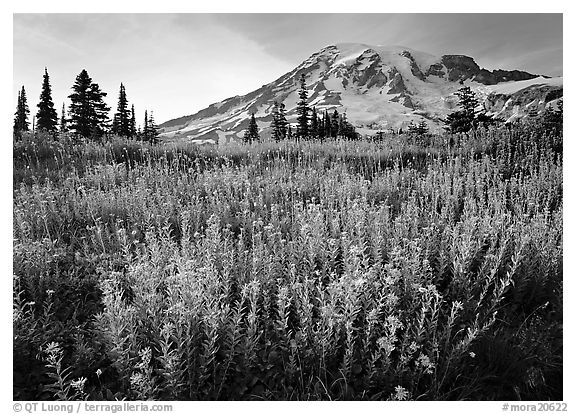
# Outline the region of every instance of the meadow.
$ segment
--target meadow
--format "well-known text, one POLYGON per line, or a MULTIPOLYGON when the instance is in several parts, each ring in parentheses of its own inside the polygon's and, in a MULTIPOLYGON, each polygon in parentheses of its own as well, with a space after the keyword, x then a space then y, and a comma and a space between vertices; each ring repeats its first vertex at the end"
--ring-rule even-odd
POLYGON ((291 141, 200 147, 191 144, 151 145, 115 137, 99 143, 76 141, 69 136, 49 137, 26 135, 13 148, 13 321, 14 399, 35 400, 216 400, 562 400, 563 368, 562 216, 563 212, 562 138, 520 126, 457 136, 385 136, 380 141, 291 141))

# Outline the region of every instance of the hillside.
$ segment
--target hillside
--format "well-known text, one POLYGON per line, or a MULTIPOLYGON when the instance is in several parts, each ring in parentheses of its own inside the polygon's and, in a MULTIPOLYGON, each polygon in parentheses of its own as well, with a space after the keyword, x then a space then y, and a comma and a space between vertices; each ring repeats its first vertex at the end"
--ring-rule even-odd
POLYGON ((479 67, 472 57, 461 55, 436 56, 401 46, 375 46, 348 43, 328 46, 313 54, 290 72, 252 92, 215 103, 192 115, 182 117, 160 124, 162 136, 165 140, 212 140, 222 142, 241 137, 247 125, 250 114, 254 112, 263 136, 268 136, 273 102, 277 100, 285 104, 289 122, 295 122, 298 84, 301 73, 305 75, 309 92, 309 104, 319 111, 336 109, 345 113, 361 134, 373 134, 377 131, 405 127, 412 121, 426 120, 433 130, 439 130, 446 115, 456 109, 457 100, 453 93, 464 85, 470 86, 478 95, 487 110, 505 120, 511 120, 525 116, 535 107, 540 113, 549 104, 562 96, 563 77, 550 78, 521 71, 490 70, 479 67))

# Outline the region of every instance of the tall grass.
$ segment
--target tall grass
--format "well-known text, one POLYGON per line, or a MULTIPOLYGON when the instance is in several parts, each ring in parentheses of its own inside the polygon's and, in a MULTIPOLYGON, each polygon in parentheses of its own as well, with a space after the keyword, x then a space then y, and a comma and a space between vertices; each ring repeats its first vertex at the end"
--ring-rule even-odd
POLYGON ((289 142, 204 148, 182 145, 149 146, 116 139, 102 144, 54 142, 15 145, 14 232, 14 398, 181 399, 540 399, 562 399, 562 164, 561 139, 516 130, 479 133, 471 138, 429 137, 428 142, 407 142, 392 136, 381 142, 289 142))

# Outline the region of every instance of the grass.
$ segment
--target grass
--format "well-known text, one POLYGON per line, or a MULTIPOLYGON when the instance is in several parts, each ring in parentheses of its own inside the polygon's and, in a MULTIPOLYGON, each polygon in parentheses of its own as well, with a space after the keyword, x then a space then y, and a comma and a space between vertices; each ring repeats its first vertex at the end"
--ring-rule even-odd
POLYGON ((431 136, 423 140, 390 136, 380 142, 348 141, 266 143, 200 148, 189 145, 149 145, 117 139, 99 143, 29 139, 14 145, 14 399, 188 399, 363 400, 562 399, 562 140, 526 129, 480 131, 471 138, 431 136))

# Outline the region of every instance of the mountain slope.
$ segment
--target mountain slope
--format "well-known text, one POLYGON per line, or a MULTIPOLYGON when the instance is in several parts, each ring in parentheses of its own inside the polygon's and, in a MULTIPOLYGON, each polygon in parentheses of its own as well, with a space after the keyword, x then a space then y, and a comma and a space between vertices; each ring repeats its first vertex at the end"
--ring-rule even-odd
POLYGON ((488 70, 479 67, 471 57, 460 55, 445 55, 440 57, 399 46, 375 46, 348 43, 329 46, 312 55, 294 69, 276 80, 244 96, 236 96, 214 104, 194 114, 169 121, 160 125, 163 139, 216 140, 221 142, 240 138, 247 126, 250 113, 254 113, 264 136, 268 134, 274 100, 285 103, 288 122, 295 122, 300 75, 305 74, 309 95, 309 104, 321 112, 325 110, 345 112, 349 121, 363 134, 372 134, 381 129, 396 129, 407 126, 411 122, 427 121, 433 130, 442 128, 441 120, 457 108, 457 98, 452 94, 464 85, 470 86, 478 95, 489 112, 507 120, 524 116, 535 106, 541 112, 546 105, 562 96, 562 78, 548 78, 520 71, 488 70))

